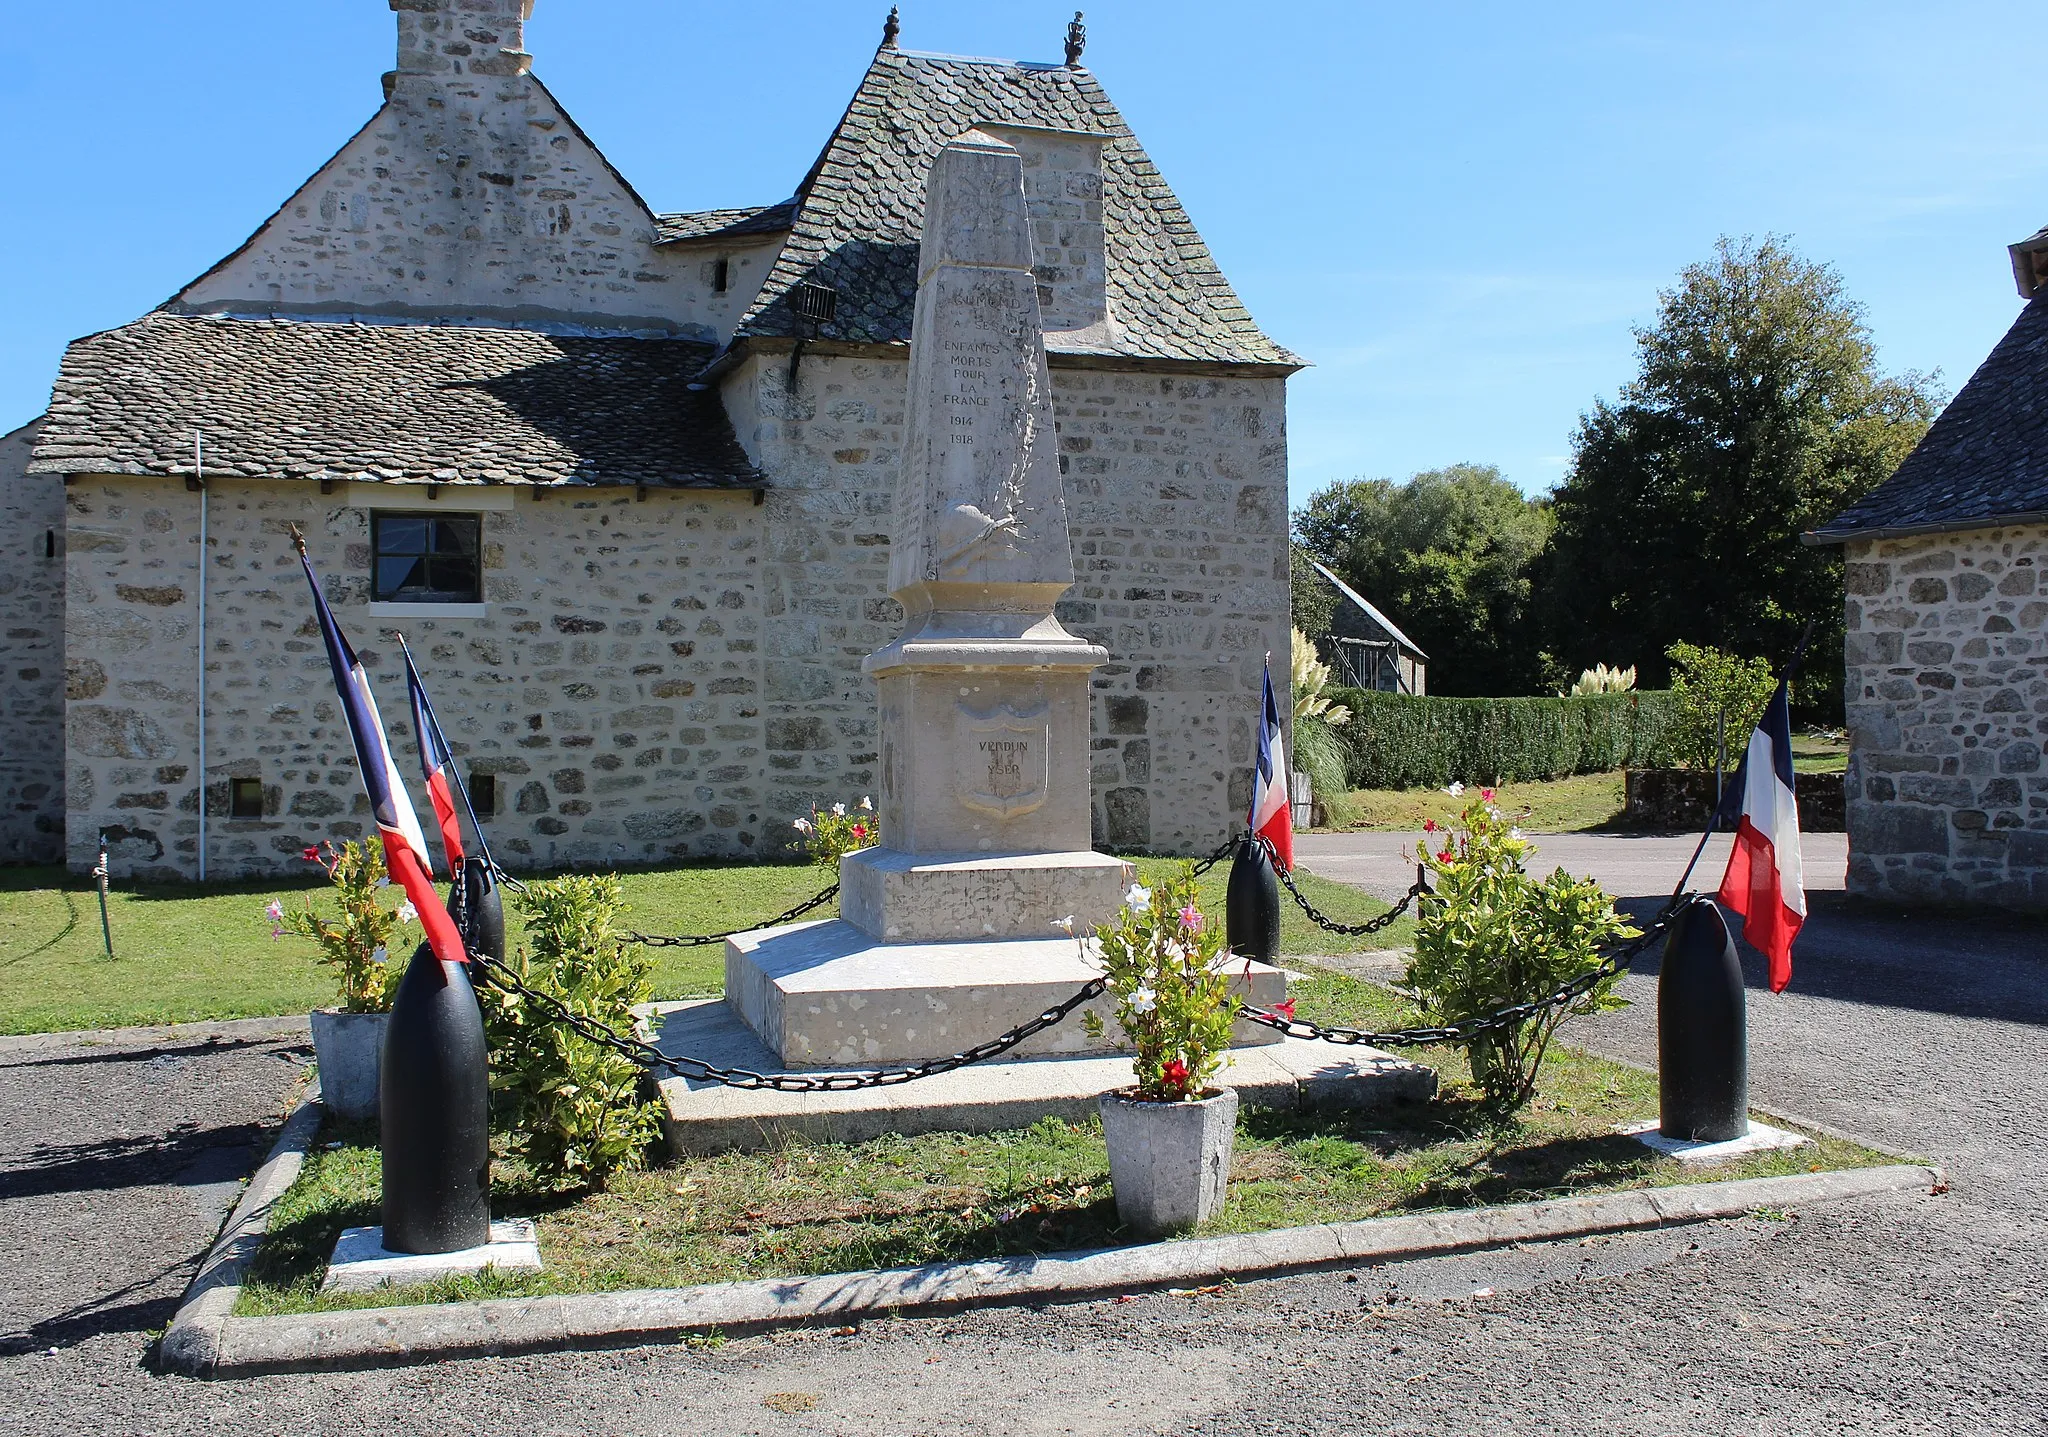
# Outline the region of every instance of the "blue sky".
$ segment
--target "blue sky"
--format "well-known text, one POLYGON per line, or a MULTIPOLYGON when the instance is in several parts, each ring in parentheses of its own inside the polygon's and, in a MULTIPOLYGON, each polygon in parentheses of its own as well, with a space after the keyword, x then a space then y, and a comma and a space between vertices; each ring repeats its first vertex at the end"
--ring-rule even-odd
MULTIPOLYGON (((1633 326, 1652 317, 1657 291, 1724 234, 1784 233, 1806 255, 1833 263, 1865 305, 1886 367, 1939 370, 1951 391, 1966 378, 2018 311, 2003 246, 2048 222, 2048 150, 2038 131, 2038 56, 2007 5, 1943 3, 1412 4, 1094 0, 1088 55, 1263 326, 1314 363, 1290 389, 1294 501, 1336 478, 1405 473, 1459 460, 1493 463, 1531 492, 1558 480, 1578 414, 1630 375, 1633 326)), ((67 5, 9 5, 0 33, 0 116, 16 141, 0 160, 0 259, 8 320, 0 329, 0 431, 40 411, 65 340, 134 318, 234 247, 373 112, 395 33, 385 0, 95 0, 67 5)), ((886 5, 839 0, 716 6, 685 0, 540 0, 527 34, 537 71, 657 209, 701 208, 784 198, 810 163, 866 64, 886 5)), ((904 2, 906 48, 1056 60, 1068 11, 1057 4, 904 2)))

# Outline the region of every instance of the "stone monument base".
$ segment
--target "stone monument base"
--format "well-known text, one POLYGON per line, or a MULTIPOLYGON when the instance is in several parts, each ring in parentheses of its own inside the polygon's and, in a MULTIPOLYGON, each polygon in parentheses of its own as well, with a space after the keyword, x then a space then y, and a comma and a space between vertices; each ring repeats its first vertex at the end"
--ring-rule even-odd
POLYGON ((888 848, 873 847, 845 856, 840 865, 842 917, 871 935, 890 942, 915 943, 964 938, 1045 938, 1054 936, 1053 920, 1073 916, 1081 930, 1111 920, 1134 878, 1134 869, 1126 861, 1090 851, 996 855, 977 853, 912 855, 888 848))
MULTIPOLYGON (((1086 1054, 991 1060, 916 1082, 850 1091, 797 1093, 732 1088, 680 1077, 661 1078, 663 1130, 676 1155, 769 1149, 793 1140, 852 1143, 892 1134, 1001 1131, 1022 1128, 1048 1117, 1084 1125, 1096 1116, 1098 1095, 1133 1083, 1128 1054, 1086 1054)), ((1233 1050, 1216 1080, 1237 1090, 1244 1106, 1283 1110, 1368 1109, 1428 1100, 1436 1091, 1436 1074, 1426 1066, 1379 1050, 1287 1039, 1233 1050)), ((763 1073, 788 1071, 722 999, 653 1004, 646 1018, 662 1051, 763 1073)))
MULTIPOLYGON (((912 943, 876 940, 845 920, 824 920, 735 935, 726 944, 726 1001, 787 1067, 846 1067, 913 1063, 978 1045, 1062 1002, 1100 973, 1083 959, 1073 938, 1063 936, 912 943)), ((1019 1056, 1116 1051, 1122 1037, 1113 1020, 1114 1002, 1106 995, 1089 1005, 1103 1017, 1107 1028, 1101 1040, 1090 1039, 1079 1012, 1011 1050, 1019 1056)), ((1269 1006, 1285 999, 1286 977, 1278 968, 1252 962, 1249 977, 1234 976, 1233 991, 1255 1006, 1269 1006)), ((1236 1047, 1276 1042, 1280 1033, 1240 1019, 1232 1040, 1236 1047)), ((1232 965, 1233 975, 1245 973, 1240 961, 1232 965)))
POLYGON ((492 1220, 486 1245, 454 1252, 430 1254, 395 1253, 384 1249, 382 1226, 347 1228, 339 1236, 321 1287, 322 1292, 367 1292, 383 1287, 423 1283, 450 1276, 475 1274, 492 1267, 503 1273, 539 1271, 543 1265, 533 1221, 526 1219, 492 1220))

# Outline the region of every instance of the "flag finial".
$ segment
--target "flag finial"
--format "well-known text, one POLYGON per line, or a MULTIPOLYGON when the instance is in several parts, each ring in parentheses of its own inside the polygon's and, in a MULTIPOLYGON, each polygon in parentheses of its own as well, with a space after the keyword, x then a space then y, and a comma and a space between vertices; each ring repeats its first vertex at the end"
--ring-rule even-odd
POLYGON ((307 549, 303 536, 296 523, 288 523, 289 533, 297 553, 302 558, 306 557, 307 549))

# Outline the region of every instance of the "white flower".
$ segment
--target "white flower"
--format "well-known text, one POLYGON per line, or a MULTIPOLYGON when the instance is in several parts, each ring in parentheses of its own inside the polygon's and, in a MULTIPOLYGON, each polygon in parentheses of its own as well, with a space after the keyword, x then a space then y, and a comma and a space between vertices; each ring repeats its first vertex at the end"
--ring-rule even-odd
POLYGON ((847 809, 845 803, 841 802, 833 804, 833 812, 835 816, 840 817, 846 816, 847 809))
POLYGON ((401 905, 397 911, 396 915, 401 924, 410 924, 418 920, 419 914, 417 909, 412 902, 408 901, 401 905))
POLYGON ((1157 996, 1154 990, 1148 987, 1140 987, 1129 996, 1129 1006, 1135 1011, 1140 1013, 1154 1011, 1157 1003, 1157 996))
POLYGON ((1183 944, 1175 939, 1168 939, 1162 944, 1162 949, 1166 956, 1180 962, 1185 962, 1189 955, 1190 950, 1183 944))
POLYGON ((385 946, 380 945, 373 949, 371 956, 371 963, 381 966, 387 962, 388 954, 385 946))
POLYGON ((1069 915, 1053 921, 1051 925, 1072 935, 1076 919, 1074 915, 1069 915))
POLYGON ((1511 827, 1508 836, 1511 840, 1515 840, 1520 841, 1523 837, 1523 832, 1517 827, 1511 827))
POLYGON ((1134 912, 1141 913, 1148 911, 1151 899, 1151 891, 1134 882, 1123 897, 1124 904, 1134 912))
POLYGON ((1460 796, 1463 792, 1465 787, 1461 781, 1454 781, 1442 791, 1451 796, 1455 797, 1460 796))
POLYGON ((863 811, 873 811, 873 805, 870 796, 863 796, 860 801, 859 806, 863 811))
POLYGON ((793 821, 793 828, 800 832, 807 834, 812 831, 812 825, 805 819, 799 818, 793 821))

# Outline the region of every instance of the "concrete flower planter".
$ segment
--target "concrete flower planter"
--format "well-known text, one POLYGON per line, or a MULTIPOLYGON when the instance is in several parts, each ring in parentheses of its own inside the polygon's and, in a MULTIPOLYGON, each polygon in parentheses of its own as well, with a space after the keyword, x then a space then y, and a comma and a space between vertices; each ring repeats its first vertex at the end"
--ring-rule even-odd
POLYGON ((357 1014, 330 1009, 312 1011, 310 1018, 323 1101, 331 1113, 352 1121, 373 1120, 378 1116, 381 1056, 387 1013, 357 1014))
POLYGON ((1231 1160, 1239 1095, 1227 1087, 1200 1101, 1181 1103, 1143 1102, 1117 1092, 1103 1094, 1099 1101, 1119 1219, 1140 1234, 1155 1235, 1190 1228, 1222 1209, 1231 1160))

